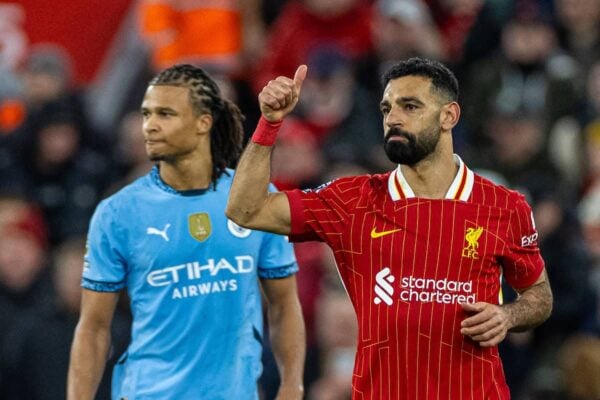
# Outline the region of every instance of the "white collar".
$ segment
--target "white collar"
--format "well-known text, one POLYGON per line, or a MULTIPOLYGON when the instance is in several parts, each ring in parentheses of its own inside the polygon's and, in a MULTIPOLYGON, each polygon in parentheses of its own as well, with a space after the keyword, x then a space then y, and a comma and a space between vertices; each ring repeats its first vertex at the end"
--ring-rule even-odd
MULTIPOLYGON (((467 201, 471 194, 474 181, 474 174, 466 165, 458 155, 454 153, 454 161, 458 167, 458 171, 454 179, 445 196, 445 199, 467 201)), ((400 165, 390 174, 388 181, 388 191, 393 201, 404 199, 412 198, 416 197, 413 190, 409 185, 402 173, 400 165)))

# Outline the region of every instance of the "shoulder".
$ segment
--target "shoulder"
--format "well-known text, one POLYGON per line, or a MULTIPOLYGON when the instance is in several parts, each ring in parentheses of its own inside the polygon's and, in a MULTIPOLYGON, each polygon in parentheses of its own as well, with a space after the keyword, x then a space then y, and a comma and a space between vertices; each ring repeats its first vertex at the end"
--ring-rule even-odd
POLYGON ((354 194, 358 195, 360 194, 364 194, 378 188, 385 187, 387 184, 387 178, 383 178, 390 174, 386 174, 382 175, 360 175, 337 178, 319 186, 313 189, 308 189, 307 192, 313 192, 318 193, 324 190, 335 191, 339 193, 354 194))
POLYGON ((125 186, 113 194, 102 200, 98 205, 96 209, 96 213, 114 213, 130 206, 135 199, 143 195, 150 189, 149 182, 149 178, 147 175, 139 178, 133 182, 125 186))
POLYGON ((307 201, 318 201, 320 205, 325 203, 348 211, 349 210, 365 205, 372 204, 376 197, 387 190, 387 181, 384 175, 356 175, 358 176, 340 177, 315 188, 302 191, 302 197, 307 201))
POLYGON ((475 202, 481 203, 489 206, 503 208, 511 210, 520 205, 527 204, 527 200, 523 194, 515 190, 510 189, 500 184, 495 183, 488 179, 481 176, 482 175, 475 174, 473 190, 472 194, 474 203, 475 202))

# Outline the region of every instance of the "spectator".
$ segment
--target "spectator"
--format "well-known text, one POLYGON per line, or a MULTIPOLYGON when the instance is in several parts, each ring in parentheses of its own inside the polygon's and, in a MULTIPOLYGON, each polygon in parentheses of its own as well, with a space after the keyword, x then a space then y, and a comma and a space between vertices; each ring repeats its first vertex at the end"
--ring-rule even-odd
POLYGON ((33 47, 21 70, 21 78, 23 82, 26 101, 29 109, 33 111, 39 109, 45 105, 70 93, 71 87, 72 73, 73 75, 71 60, 65 50, 58 46, 46 44, 33 47))
POLYGON ((559 29, 559 39, 561 44, 571 56, 575 58, 582 68, 581 78, 585 78, 592 64, 600 59, 600 3, 596 0, 556 0, 556 11, 559 29))
POLYGON ((491 145, 484 148, 478 148, 469 156, 473 163, 483 168, 496 171, 506 178, 511 187, 526 191, 532 185, 540 181, 545 182, 554 182, 558 177, 556 170, 548 158, 546 151, 546 138, 542 116, 522 110, 508 113, 497 111, 490 116, 486 131, 491 145))
POLYGON ((600 117, 598 120, 591 123, 585 127, 584 134, 584 156, 585 174, 583 182, 583 192, 584 194, 600 186, 600 117))
MULTIPOLYGON (((12 345, 12 341, 7 339, 8 332, 20 315, 28 311, 35 312, 43 307, 50 297, 50 288, 46 277, 47 273, 46 252, 47 241, 44 221, 35 207, 22 199, 3 195, 0 200, 0 348, 12 345)), ((9 361, 0 354, 0 398, 5 399, 8 393, 6 368, 11 367, 9 361)))
POLYGON ((142 131, 142 118, 138 111, 132 111, 124 116, 120 122, 116 145, 113 154, 113 162, 118 172, 116 177, 117 181, 113 183, 109 192, 114 194, 114 192, 150 171, 153 163, 149 161, 145 151, 144 142, 144 137, 142 131))
POLYGON ((273 162, 277 169, 272 178, 275 185, 279 188, 298 188, 307 187, 316 180, 323 170, 324 166, 323 154, 320 148, 319 143, 311 131, 301 119, 290 119, 283 130, 282 134, 279 138, 273 162))
MULTIPOLYGON (((66 377, 68 369, 70 346, 79 314, 81 293, 80 286, 81 273, 85 248, 85 238, 69 238, 59 246, 54 254, 53 277, 53 284, 55 296, 53 304, 48 303, 39 311, 21 313, 10 327, 6 342, 1 354, 6 378, 6 393, 1 397, 5 400, 64 400, 66 396, 66 377)), ((123 312, 118 312, 113 322, 112 348, 109 361, 97 397, 104 399, 110 398, 110 373, 118 355, 125 349, 129 339, 129 319, 123 312)))
POLYGON ((263 50, 264 28, 260 11, 262 0, 227 1, 217 2, 198 1, 191 4, 181 0, 143 0, 140 6, 140 21, 142 34, 150 47, 153 66, 155 71, 166 68, 178 63, 193 63, 209 69, 234 74, 241 73, 245 58, 252 63, 259 57, 263 50))
POLYGON ((468 72, 469 79, 464 92, 465 104, 465 124, 470 136, 469 141, 476 147, 486 145, 485 126, 484 118, 494 110, 499 110, 504 113, 513 113, 519 110, 543 116, 544 127, 548 128, 560 117, 574 112, 577 96, 575 81, 578 71, 576 62, 566 54, 557 46, 554 28, 550 14, 542 5, 540 1, 532 0, 520 0, 516 5, 512 16, 503 29, 500 51, 494 56, 473 64, 468 72))
POLYGON ((356 82, 351 59, 339 47, 322 47, 314 50, 308 60, 311 73, 306 80, 302 97, 296 114, 304 129, 312 133, 317 145, 322 145, 325 158, 331 161, 345 160, 365 165, 375 164, 376 157, 380 148, 379 124, 377 115, 378 101, 356 82))
POLYGON ((327 288, 325 293, 320 297, 317 315, 317 322, 319 342, 321 350, 321 357, 322 371, 321 378, 317 381, 309 394, 309 400, 328 400, 351 399, 351 384, 358 331, 358 326, 352 305, 343 289, 338 285, 335 289, 327 288))
POLYGON ((22 167, 26 180, 22 181, 26 191, 40 206, 48 223, 51 244, 58 243, 70 235, 83 234, 87 231, 87 223, 110 180, 111 173, 109 160, 102 154, 91 149, 86 143, 86 135, 69 109, 64 111, 59 109, 53 114, 47 114, 48 118, 41 121, 35 130, 35 141, 29 145, 28 156, 22 167))
POLYGON ((480 10, 485 2, 482 0, 423 0, 432 8, 432 13, 444 41, 444 51, 448 57, 447 61, 455 63, 461 59, 465 42, 469 32, 480 10))
POLYGON ((590 252, 592 257, 592 262, 590 274, 590 283, 596 295, 596 301, 595 314, 591 316, 588 322, 588 329, 598 335, 600 335, 600 186, 596 185, 585 194, 578 206, 579 217, 583 227, 584 241, 590 252))
POLYGON ((421 56, 436 59, 445 59, 439 32, 433 21, 429 8, 420 0, 377 0, 373 15, 373 50, 357 61, 357 81, 377 99, 382 89, 381 84, 381 77, 386 69, 398 60, 416 56, 421 56))
POLYGON ((521 377, 516 378, 524 383, 522 393, 526 395, 536 392, 553 393, 561 390, 560 383, 551 377, 561 375, 559 350, 569 338, 583 331, 590 319, 594 317, 595 307, 595 298, 591 280, 591 257, 583 239, 581 228, 567 200, 562 199, 557 195, 558 190, 548 184, 531 191, 533 202, 533 213, 539 235, 541 253, 546 261, 546 269, 551 280, 554 297, 553 313, 545 323, 535 329, 527 342, 517 350, 529 356, 530 360, 521 360, 520 364, 513 363, 517 369, 524 367, 521 377))
POLYGON ((330 47, 338 46, 344 50, 351 59, 356 59, 370 52, 372 48, 371 25, 372 10, 367 0, 337 0, 333 1, 311 0, 290 0, 284 7, 281 13, 271 28, 267 37, 267 46, 268 50, 252 83, 254 88, 258 92, 268 80, 280 75, 291 75, 297 66, 309 60, 314 50, 323 46, 330 47))
POLYGON ((548 147, 549 155, 559 169, 564 180, 568 182, 573 191, 586 192, 600 177, 600 154, 596 154, 600 135, 600 60, 592 65, 587 76, 585 94, 579 103, 577 112, 562 118, 553 126, 550 132, 548 147))

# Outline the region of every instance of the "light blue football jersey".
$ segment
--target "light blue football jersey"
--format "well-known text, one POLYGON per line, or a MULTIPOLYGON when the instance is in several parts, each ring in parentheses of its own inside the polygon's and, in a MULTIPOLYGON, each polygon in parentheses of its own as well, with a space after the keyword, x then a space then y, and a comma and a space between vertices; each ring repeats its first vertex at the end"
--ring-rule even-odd
POLYGON ((96 291, 114 292, 126 287, 130 297, 133 316, 132 339, 127 351, 120 359, 113 373, 113 399, 143 400, 188 399, 257 399, 257 381, 262 371, 261 359, 263 330, 261 299, 258 278, 282 278, 295 273, 298 269, 292 248, 285 237, 241 228, 226 218, 224 212, 232 181, 232 169, 220 177, 214 189, 179 192, 162 182, 156 166, 152 171, 99 204, 92 219, 88 235, 88 249, 85 259, 82 287, 96 291))

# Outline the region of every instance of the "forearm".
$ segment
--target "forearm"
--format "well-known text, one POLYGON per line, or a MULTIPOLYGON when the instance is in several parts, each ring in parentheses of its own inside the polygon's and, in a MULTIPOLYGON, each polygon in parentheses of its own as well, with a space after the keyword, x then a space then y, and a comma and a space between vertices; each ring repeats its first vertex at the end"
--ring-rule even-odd
POLYGON ((552 309, 553 296, 547 278, 545 280, 529 288, 520 294, 516 301, 503 306, 508 315, 509 321, 509 331, 524 331, 535 327, 542 323, 550 316, 552 309))
POLYGON ((68 400, 81 400, 94 399, 97 389, 102 377, 105 366, 110 343, 110 330, 97 331, 83 328, 78 326, 76 330, 71 352, 70 364, 68 375, 68 400))
POLYGON ((281 386, 280 393, 283 389, 291 396, 300 396, 296 398, 302 398, 303 390, 303 376, 306 346, 306 341, 305 328, 300 305, 297 299, 292 303, 288 303, 286 307, 275 305, 270 307, 269 312, 269 321, 270 337, 274 354, 278 367, 281 379, 281 386))
MULTIPOLYGON (((270 179, 272 146, 267 146, 258 144, 251 140, 248 144, 238 164, 231 189, 226 211, 227 216, 235 222, 243 226, 248 226, 259 211, 263 209, 268 200, 268 187, 270 179)), ((264 126, 268 129, 279 129, 269 125, 262 119, 257 128, 258 133, 264 126)))

